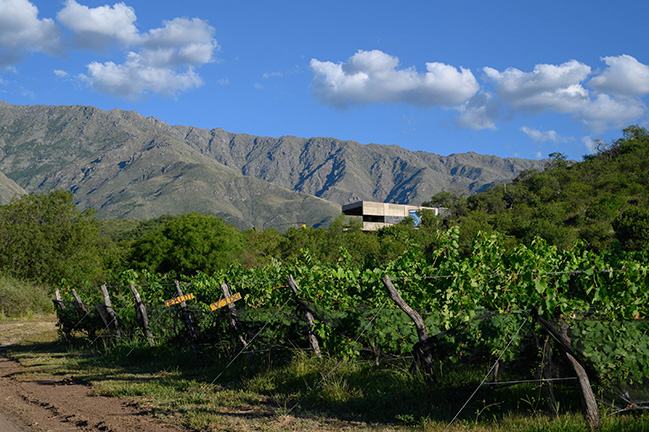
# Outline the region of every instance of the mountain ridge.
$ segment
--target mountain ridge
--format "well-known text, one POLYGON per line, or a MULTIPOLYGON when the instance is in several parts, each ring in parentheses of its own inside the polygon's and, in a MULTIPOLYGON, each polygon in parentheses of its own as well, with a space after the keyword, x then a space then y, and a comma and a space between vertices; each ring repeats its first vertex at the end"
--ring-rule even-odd
MULTIPOLYGON (((341 205, 358 200, 389 201, 419 204, 441 190, 449 190, 472 193, 513 178, 523 169, 542 168, 544 161, 486 156, 471 152, 442 156, 420 151, 413 152, 394 145, 365 144, 322 137, 304 138, 285 136, 277 138, 227 132, 221 128, 203 129, 191 126, 171 125, 154 117, 146 117, 136 112, 117 109, 105 111, 89 106, 12 105, 2 102, 0 106, 0 171, 19 188, 27 192, 41 192, 58 188, 71 189, 81 210, 92 206, 102 218, 147 218, 191 211, 215 214, 241 228, 325 224, 339 213, 341 205)), ((0 179, 0 190, 8 191, 9 187, 0 179)), ((4 203, 8 200, 6 191, 0 198, 4 203)))

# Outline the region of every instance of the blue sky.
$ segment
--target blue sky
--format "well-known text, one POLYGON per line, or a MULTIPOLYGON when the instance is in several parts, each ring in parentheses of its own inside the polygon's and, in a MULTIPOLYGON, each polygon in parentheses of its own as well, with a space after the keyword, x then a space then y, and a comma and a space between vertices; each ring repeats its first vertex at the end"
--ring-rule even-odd
POLYGON ((578 160, 588 152, 594 138, 609 140, 620 137, 622 128, 633 123, 648 127, 649 61, 648 3, 632 1, 408 1, 259 1, 129 0, 119 3, 84 0, 0 0, 0 100, 13 104, 90 105, 105 109, 120 108, 159 118, 164 122, 267 136, 327 136, 364 143, 393 144, 412 150, 421 150, 444 155, 470 151, 507 157, 541 158, 558 151, 578 160))

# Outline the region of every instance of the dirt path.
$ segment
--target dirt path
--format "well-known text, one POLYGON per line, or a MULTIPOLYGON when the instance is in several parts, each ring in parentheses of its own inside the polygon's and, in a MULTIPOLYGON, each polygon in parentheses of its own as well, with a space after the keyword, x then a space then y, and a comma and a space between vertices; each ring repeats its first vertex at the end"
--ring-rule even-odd
MULTIPOLYGON (((28 369, 16 362, 5 357, 0 349, 0 431, 15 432, 35 431, 40 432, 77 431, 126 432, 180 432, 185 429, 160 424, 147 412, 122 399, 95 396, 90 386, 72 377, 32 377, 28 369)), ((20 337, 12 336, 16 329, 16 324, 0 324, 0 347, 20 341, 20 337)))

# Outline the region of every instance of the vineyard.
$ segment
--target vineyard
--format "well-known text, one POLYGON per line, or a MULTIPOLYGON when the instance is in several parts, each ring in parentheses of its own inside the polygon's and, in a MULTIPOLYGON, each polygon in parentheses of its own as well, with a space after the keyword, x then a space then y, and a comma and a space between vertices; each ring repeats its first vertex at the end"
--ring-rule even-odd
MULTIPOLYGON (((63 287, 56 303, 61 337, 70 341, 79 335, 107 352, 121 345, 185 347, 204 357, 216 356, 229 359, 225 368, 237 361, 249 362, 302 351, 340 361, 355 360, 386 364, 397 359, 411 358, 412 365, 424 374, 431 388, 472 385, 466 395, 469 400, 484 384, 506 386, 531 381, 547 394, 548 410, 556 410, 555 387, 577 385, 585 418, 592 429, 599 428, 599 407, 607 406, 611 413, 649 409, 649 348, 649 276, 643 256, 624 253, 595 254, 580 246, 570 251, 559 250, 540 239, 507 252, 500 236, 477 235, 471 253, 461 253, 458 228, 439 233, 436 250, 426 253, 413 244, 403 255, 383 266, 370 269, 352 265, 351 256, 342 248, 335 264, 322 264, 303 250, 303 258, 287 264, 278 261, 261 268, 245 269, 237 264, 217 273, 183 277, 131 271, 111 275, 102 288, 63 287), (482 381, 449 384, 449 374, 454 368, 484 364, 482 381)), ((207 386, 221 384, 218 376, 206 377, 207 386)))

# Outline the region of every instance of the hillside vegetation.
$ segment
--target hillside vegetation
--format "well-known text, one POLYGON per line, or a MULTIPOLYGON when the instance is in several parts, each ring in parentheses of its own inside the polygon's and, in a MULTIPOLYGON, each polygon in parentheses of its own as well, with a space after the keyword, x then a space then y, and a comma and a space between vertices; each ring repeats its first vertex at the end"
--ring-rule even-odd
POLYGON ((448 225, 458 224, 463 227, 465 246, 469 243, 473 234, 479 230, 490 232, 497 231, 507 236, 512 243, 528 243, 537 236, 562 248, 570 248, 580 239, 592 250, 603 251, 613 249, 646 250, 649 246, 649 134, 646 129, 636 126, 631 126, 623 130, 623 137, 610 143, 597 142, 595 154, 585 156, 582 162, 570 162, 560 153, 552 154, 544 171, 534 170, 523 171, 512 183, 496 186, 484 193, 472 195, 468 198, 445 192, 436 195, 426 204, 447 206, 453 209, 452 216, 446 221, 448 225))

